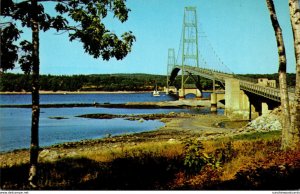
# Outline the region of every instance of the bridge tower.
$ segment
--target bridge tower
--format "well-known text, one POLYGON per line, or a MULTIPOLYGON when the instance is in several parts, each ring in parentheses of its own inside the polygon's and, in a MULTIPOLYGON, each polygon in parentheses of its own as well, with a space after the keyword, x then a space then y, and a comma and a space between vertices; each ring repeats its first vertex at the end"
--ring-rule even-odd
POLYGON ((177 89, 173 86, 173 87, 169 85, 169 76, 171 73, 175 65, 175 50, 173 48, 169 48, 168 51, 168 55, 167 72, 167 87, 165 89, 166 94, 170 93, 168 92, 177 93, 177 89))
MULTIPOLYGON (((184 65, 194 66, 195 67, 199 67, 198 46, 198 37, 197 20, 196 7, 185 7, 184 12, 183 26, 182 33, 182 43, 181 47, 182 51, 181 56, 182 54, 182 64, 181 62, 182 67, 181 71, 182 75, 181 82, 181 88, 179 92, 179 98, 184 98, 185 94, 186 96, 185 84, 190 77, 190 75, 184 75, 186 74, 184 70, 184 65)), ((197 97, 201 97, 201 93, 197 91, 197 97)))

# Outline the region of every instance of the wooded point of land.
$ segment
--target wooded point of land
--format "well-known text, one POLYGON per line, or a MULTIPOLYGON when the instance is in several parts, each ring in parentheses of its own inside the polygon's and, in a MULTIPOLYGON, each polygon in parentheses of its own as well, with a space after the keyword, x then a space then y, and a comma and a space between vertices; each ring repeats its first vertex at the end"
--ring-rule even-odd
MULTIPOLYGON (((166 83, 167 77, 164 75, 140 74, 96 74, 92 75, 73 75, 69 76, 65 75, 40 75, 40 90, 51 91, 60 91, 58 90, 67 91, 152 91, 157 83, 157 85, 159 90, 162 90, 166 83)), ((2 92, 13 91, 17 92, 26 91, 30 91, 31 85, 31 75, 22 74, 2 73, 0 80, 0 91, 2 92)), ((257 78, 263 78, 274 79, 278 82, 278 74, 245 74, 241 76, 259 79, 257 78)), ((212 89, 212 81, 204 78, 201 78, 200 82, 203 90, 212 89)), ((287 74, 287 82, 289 87, 294 87, 295 83, 295 74, 287 74)), ((178 76, 174 85, 178 88, 180 88, 181 77, 178 76)), ((188 80, 187 84, 194 84, 193 80, 188 80)))

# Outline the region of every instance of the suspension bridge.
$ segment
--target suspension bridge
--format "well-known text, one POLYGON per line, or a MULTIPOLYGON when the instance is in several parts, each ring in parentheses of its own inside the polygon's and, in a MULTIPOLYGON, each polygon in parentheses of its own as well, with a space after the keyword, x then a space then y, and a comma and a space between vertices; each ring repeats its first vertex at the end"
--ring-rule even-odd
MULTIPOLYGON (((195 94, 198 99, 201 98, 201 86, 200 81, 201 77, 212 80, 213 86, 211 96, 211 111, 217 111, 217 102, 221 100, 225 100, 225 115, 226 115, 232 118, 243 119, 251 119, 268 112, 272 109, 280 105, 280 92, 276 85, 275 79, 273 82, 265 79, 258 80, 236 75, 224 64, 213 48, 206 35, 202 32, 198 32, 198 24, 196 11, 196 7, 185 7, 184 14, 181 38, 177 55, 175 55, 175 49, 168 49, 167 82, 166 92, 177 92, 173 83, 181 70, 181 86, 178 93, 179 99, 183 99, 187 94, 191 93, 195 94), (225 93, 217 93, 215 87, 215 82, 219 82, 225 89, 225 93), (186 83, 190 78, 194 81, 194 86, 186 83)), ((292 98, 294 94, 290 93, 290 98, 292 98)))

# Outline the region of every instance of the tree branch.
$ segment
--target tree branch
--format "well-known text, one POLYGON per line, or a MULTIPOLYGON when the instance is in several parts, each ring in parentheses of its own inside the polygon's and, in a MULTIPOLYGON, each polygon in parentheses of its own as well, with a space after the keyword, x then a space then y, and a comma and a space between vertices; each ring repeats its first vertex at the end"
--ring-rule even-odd
POLYGON ((0 25, 0 27, 11 24, 13 24, 13 22, 1 22, 0 25))

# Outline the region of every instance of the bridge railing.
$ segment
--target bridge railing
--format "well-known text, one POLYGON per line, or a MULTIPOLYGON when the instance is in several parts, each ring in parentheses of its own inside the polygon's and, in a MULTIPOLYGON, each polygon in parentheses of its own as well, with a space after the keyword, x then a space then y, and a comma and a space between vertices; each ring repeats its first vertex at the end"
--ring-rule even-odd
POLYGON ((272 99, 272 100, 280 102, 280 93, 279 89, 268 87, 261 86, 256 84, 241 80, 240 81, 240 85, 241 89, 248 91, 252 93, 254 93, 258 95, 263 96, 267 98, 272 99))
MULTIPOLYGON (((196 73, 201 75, 206 78, 210 79, 214 79, 218 81, 225 82, 225 79, 230 78, 234 78, 239 80, 241 89, 250 92, 264 97, 275 101, 280 102, 281 97, 280 96, 280 92, 279 88, 275 88, 258 85, 258 81, 255 79, 241 76, 233 74, 222 72, 221 71, 204 68, 201 67, 201 68, 189 66, 184 66, 185 71, 188 71, 192 73, 196 73)), ((294 93, 291 91, 289 91, 289 97, 290 101, 294 101, 294 93)), ((177 64, 177 68, 182 68, 182 66, 177 64)))
MULTIPOLYGON (((232 78, 233 75, 228 73, 225 73, 220 71, 204 68, 202 68, 190 66, 185 65, 184 67, 185 71, 195 72, 198 73, 202 74, 203 77, 210 79, 214 79, 220 81, 224 81, 226 77, 227 78, 232 78)), ((181 66, 176 66, 179 68, 181 68, 181 66)))
POLYGON ((213 78, 220 81, 225 81, 226 78, 234 78, 240 80, 240 83, 241 89, 248 91, 267 98, 271 99, 275 101, 279 101, 280 103, 280 93, 279 89, 275 88, 267 87, 256 84, 258 83, 257 79, 249 78, 250 77, 245 77, 233 74, 231 74, 215 70, 202 68, 190 67, 186 66, 185 68, 192 69, 198 72, 205 73, 203 74, 208 74, 213 78))

